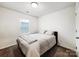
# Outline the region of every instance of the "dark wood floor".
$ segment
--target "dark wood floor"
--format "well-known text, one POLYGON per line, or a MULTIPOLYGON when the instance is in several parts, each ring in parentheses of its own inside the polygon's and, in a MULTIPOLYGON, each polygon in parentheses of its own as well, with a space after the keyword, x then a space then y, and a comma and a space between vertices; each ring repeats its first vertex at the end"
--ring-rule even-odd
MULTIPOLYGON (((65 48, 58 46, 56 46, 54 47, 41 56, 42 57, 76 57, 76 53, 75 52, 65 48)), ((24 57, 24 56, 20 50, 17 46, 18 45, 15 45, 1 50, 0 51, 0 57, 24 57)))

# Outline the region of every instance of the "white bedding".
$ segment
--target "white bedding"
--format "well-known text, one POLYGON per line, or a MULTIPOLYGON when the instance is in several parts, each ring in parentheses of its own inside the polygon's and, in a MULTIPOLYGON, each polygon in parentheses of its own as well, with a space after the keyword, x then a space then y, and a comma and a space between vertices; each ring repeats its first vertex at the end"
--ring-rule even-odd
POLYGON ((25 55, 25 56, 30 57, 37 57, 43 54, 44 53, 56 44, 56 40, 54 35, 40 34, 29 34, 31 35, 26 35, 22 36, 17 39, 20 47, 22 51, 25 55), (35 41, 33 40, 37 40, 37 41, 31 44, 28 43, 30 42, 35 41), (27 43, 27 41, 28 41, 28 42, 27 43))

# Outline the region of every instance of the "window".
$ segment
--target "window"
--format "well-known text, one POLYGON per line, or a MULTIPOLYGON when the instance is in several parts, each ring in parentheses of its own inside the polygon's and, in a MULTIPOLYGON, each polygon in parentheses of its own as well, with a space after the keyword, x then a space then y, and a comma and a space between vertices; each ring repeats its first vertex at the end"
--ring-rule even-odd
POLYGON ((20 28, 22 33, 27 33, 29 30, 29 20, 21 20, 21 27, 20 28))

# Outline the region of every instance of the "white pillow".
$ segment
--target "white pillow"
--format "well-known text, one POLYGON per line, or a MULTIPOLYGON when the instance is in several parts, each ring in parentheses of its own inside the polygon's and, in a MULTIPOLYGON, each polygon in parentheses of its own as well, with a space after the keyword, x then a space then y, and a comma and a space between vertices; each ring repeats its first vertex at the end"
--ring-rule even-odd
POLYGON ((54 31, 48 31, 44 34, 53 35, 54 33, 54 31))

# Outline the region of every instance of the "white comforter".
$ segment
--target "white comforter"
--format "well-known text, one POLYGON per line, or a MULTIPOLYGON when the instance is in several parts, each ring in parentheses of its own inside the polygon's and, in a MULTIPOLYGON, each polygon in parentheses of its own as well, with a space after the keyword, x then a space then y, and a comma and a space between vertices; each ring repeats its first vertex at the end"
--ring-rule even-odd
POLYGON ((40 34, 31 34, 29 35, 24 35, 20 37, 17 39, 20 47, 23 52, 25 55, 25 56, 30 57, 38 57, 44 53, 56 44, 56 40, 54 35, 40 34), (35 40, 36 40, 37 40, 37 41, 30 44, 29 43, 35 40))

